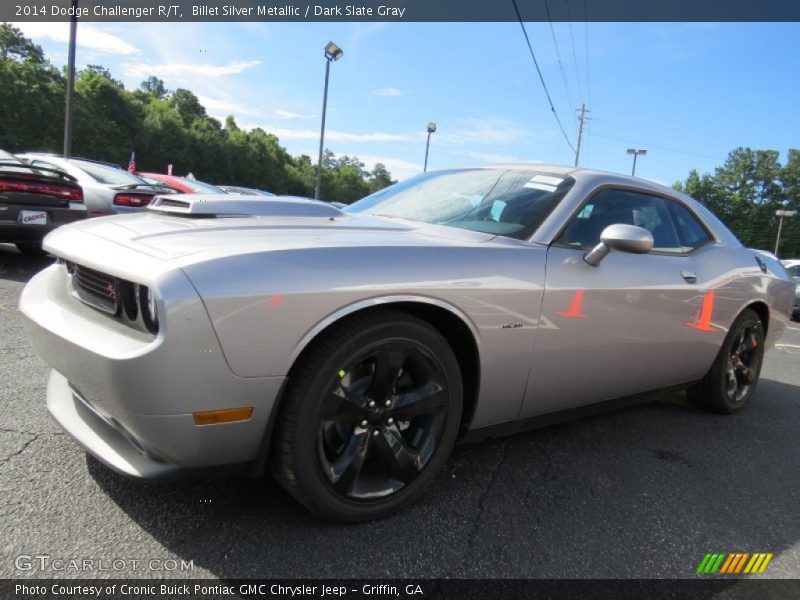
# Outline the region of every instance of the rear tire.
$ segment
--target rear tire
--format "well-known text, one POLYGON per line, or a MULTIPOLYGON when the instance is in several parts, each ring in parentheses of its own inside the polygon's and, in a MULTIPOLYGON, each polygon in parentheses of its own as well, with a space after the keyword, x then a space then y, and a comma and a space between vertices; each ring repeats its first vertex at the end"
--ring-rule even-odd
POLYGON ((445 463, 455 443, 460 424, 463 396, 461 373, 455 355, 445 339, 424 321, 394 310, 374 310, 337 324, 315 341, 292 370, 278 418, 270 456, 271 471, 286 490, 311 511, 327 519, 344 522, 359 522, 389 516, 419 497, 445 463))
POLYGON ((45 256, 46 252, 42 247, 42 242, 16 242, 15 245, 19 251, 21 253, 28 256, 45 256))
POLYGON ((730 329, 710 370, 702 380, 687 390, 688 398, 696 405, 721 414, 734 414, 739 412, 751 397, 758 381, 763 360, 764 346, 764 327, 757 313, 750 309, 745 309, 736 319, 730 329))

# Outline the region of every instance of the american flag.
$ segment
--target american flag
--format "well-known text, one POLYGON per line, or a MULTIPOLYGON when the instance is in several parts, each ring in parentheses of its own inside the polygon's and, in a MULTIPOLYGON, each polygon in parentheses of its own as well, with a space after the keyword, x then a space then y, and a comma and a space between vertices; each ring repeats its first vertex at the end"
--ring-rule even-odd
POLYGON ((135 152, 132 152, 128 167, 128 172, 131 173, 135 173, 136 169, 135 156, 135 152))

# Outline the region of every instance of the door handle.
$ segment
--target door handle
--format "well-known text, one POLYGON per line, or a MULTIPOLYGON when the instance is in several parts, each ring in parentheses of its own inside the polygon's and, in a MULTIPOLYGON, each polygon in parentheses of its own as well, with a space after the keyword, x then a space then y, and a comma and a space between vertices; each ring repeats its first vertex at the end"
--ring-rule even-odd
POLYGON ((687 283, 696 283, 697 279, 697 276, 695 272, 687 271, 681 271, 681 274, 684 279, 687 283))

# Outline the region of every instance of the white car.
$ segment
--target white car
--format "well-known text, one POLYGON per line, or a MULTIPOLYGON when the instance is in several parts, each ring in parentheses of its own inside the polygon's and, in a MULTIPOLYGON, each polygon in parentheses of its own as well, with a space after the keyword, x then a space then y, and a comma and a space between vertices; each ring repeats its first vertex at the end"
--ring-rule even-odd
POLYGON ((793 316, 795 319, 800 318, 800 259, 790 259, 781 261, 789 274, 797 284, 795 295, 795 302, 793 310, 793 316))

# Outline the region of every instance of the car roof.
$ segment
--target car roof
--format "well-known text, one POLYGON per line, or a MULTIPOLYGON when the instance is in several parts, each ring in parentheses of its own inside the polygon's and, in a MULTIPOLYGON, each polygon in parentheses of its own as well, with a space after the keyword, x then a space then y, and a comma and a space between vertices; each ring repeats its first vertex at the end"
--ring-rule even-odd
POLYGON ((155 178, 159 179, 170 180, 178 180, 178 181, 186 179, 185 177, 165 174, 160 173, 150 172, 137 171, 135 174, 139 176, 146 176, 155 178))
POLYGON ((65 157, 61 155, 53 153, 33 152, 27 152, 25 153, 19 153, 15 156, 27 158, 34 158, 48 160, 54 160, 68 162, 71 160, 76 160, 116 168, 121 170, 125 170, 118 164, 75 156, 65 157))
POLYGON ((521 163, 502 163, 465 166, 446 170, 469 170, 480 169, 536 171, 543 174, 565 177, 569 176, 576 179, 601 181, 605 183, 643 188, 660 194, 688 198, 685 194, 675 189, 650 180, 623 174, 588 168, 541 163, 521 163))

